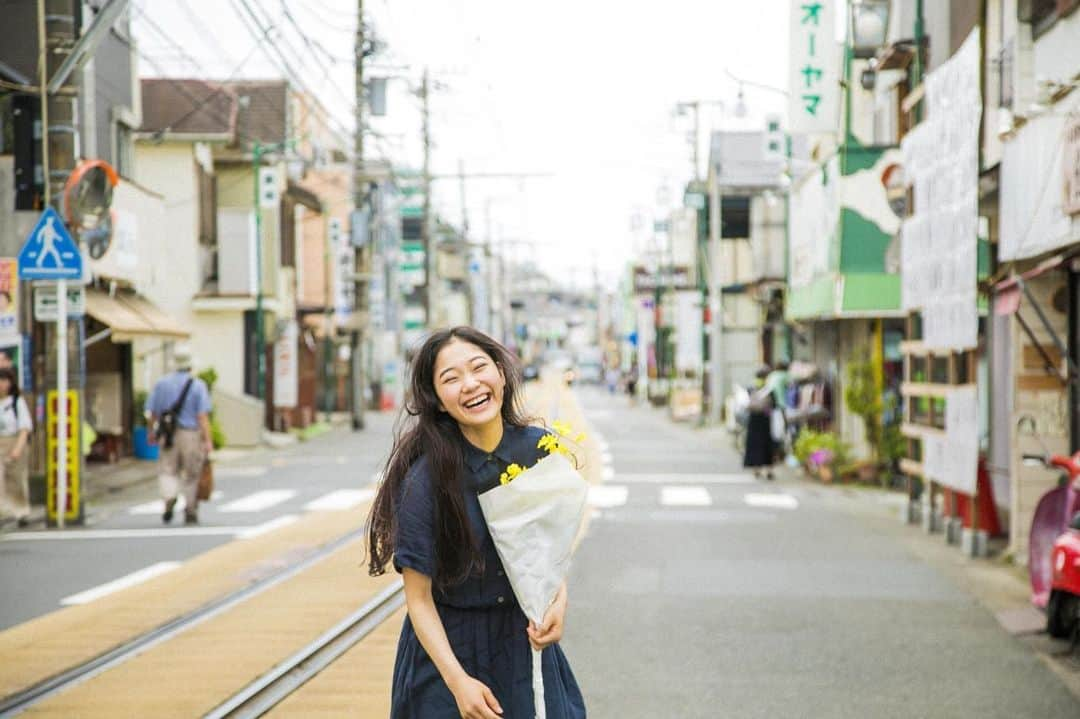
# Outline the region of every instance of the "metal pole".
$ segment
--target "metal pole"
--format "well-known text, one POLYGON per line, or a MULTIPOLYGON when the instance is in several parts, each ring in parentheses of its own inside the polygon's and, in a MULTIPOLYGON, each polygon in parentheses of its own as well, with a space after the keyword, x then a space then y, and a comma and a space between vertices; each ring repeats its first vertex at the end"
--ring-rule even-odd
POLYGON ((429 77, 426 66, 422 78, 421 96, 422 104, 423 162, 422 176, 423 180, 423 216, 421 230, 422 245, 424 250, 424 297, 426 326, 430 329, 433 325, 432 313, 434 304, 435 286, 437 279, 432 271, 433 263, 432 252, 434 244, 431 237, 431 181, 430 160, 431 140, 430 136, 429 77))
MULTIPOLYGON (((365 48, 364 7, 363 0, 357 0, 357 20, 355 42, 354 89, 355 93, 354 116, 354 150, 353 205, 357 212, 364 205, 367 178, 364 162, 364 100, 365 90, 363 65, 365 48)), ((358 327, 352 334, 351 372, 352 376, 351 400, 352 426, 355 431, 365 429, 364 389, 366 382, 365 354, 366 328, 358 327)), ((353 309, 358 315, 367 307, 366 298, 367 284, 359 279, 354 285, 353 309)), ((365 254, 374 240, 370 233, 365 247, 354 249, 354 266, 357 276, 362 276, 367 269, 365 254)))
POLYGON ((256 282, 255 331, 256 347, 256 393, 258 398, 264 399, 265 391, 265 343, 263 309, 262 252, 262 229, 260 186, 261 162, 263 147, 260 142, 256 140, 253 150, 253 157, 254 195, 253 193, 255 224, 256 282))
POLYGON ((51 186, 49 160, 49 126, 47 84, 48 72, 45 12, 45 0, 37 0, 37 26, 39 50, 38 62, 39 68, 41 128, 41 157, 44 191, 44 205, 47 209, 51 202, 51 186))
POLYGON ((710 269, 709 284, 711 324, 710 343, 710 394, 709 423, 715 425, 720 423, 723 409, 722 352, 723 305, 722 298, 721 262, 720 253, 722 241, 722 195, 718 186, 710 201, 710 212, 712 216, 709 261, 710 269))
MULTIPOLYGON (((58 349, 57 358, 58 391, 57 406, 56 506, 57 526, 64 529, 68 501, 67 485, 67 312, 66 280, 60 279, 57 283, 58 316, 56 323, 58 349)), ((44 204, 47 209, 52 202, 48 144, 49 132, 47 82, 47 48, 44 0, 37 0, 38 22, 40 97, 42 156, 44 204)))
MULTIPOLYGON (((58 365, 57 390, 57 454, 56 458, 57 478, 57 527, 64 528, 67 509, 67 466, 68 432, 67 400, 68 378, 67 303, 66 279, 58 279, 57 284, 57 361, 58 365)), ((73 437, 73 441, 79 441, 78 437, 73 437)))

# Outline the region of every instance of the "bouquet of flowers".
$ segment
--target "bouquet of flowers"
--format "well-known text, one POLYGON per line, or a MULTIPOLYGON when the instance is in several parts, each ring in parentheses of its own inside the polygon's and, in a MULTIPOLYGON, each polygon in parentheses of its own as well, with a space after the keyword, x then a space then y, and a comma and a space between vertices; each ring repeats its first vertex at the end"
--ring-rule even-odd
MULTIPOLYGON (((584 434, 571 440, 571 429, 561 421, 552 424, 555 432, 544 435, 537 446, 549 454, 529 469, 512 463, 500 478, 500 485, 480 495, 479 501, 500 559, 518 601, 528 619, 540 626, 567 573, 576 538, 585 515, 588 485, 568 458, 570 453, 566 442, 583 442, 584 434)), ((541 652, 533 649, 533 680, 535 715, 537 719, 546 719, 541 652)))

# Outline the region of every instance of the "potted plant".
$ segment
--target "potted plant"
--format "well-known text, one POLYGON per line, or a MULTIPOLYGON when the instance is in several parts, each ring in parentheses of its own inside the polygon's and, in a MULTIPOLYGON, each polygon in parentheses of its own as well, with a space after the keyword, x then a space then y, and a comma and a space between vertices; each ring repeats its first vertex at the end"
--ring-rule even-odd
POLYGON ((134 394, 133 449, 136 458, 157 461, 159 454, 159 447, 155 444, 150 444, 149 437, 148 417, 144 410, 147 402, 148 394, 145 390, 140 390, 134 394))
POLYGON ((817 432, 805 427, 799 434, 793 446, 795 456, 810 474, 819 478, 824 482, 832 482, 838 475, 838 468, 845 466, 848 460, 849 446, 833 432, 817 432))
MULTIPOLYGON (((211 431, 211 438, 213 449, 219 449, 225 446, 226 440, 225 434, 214 410, 211 410, 209 418, 211 431)), ((212 392, 213 387, 218 377, 216 370, 212 367, 208 367, 197 375, 206 384, 208 392, 212 392)))
POLYGON ((862 352, 852 358, 847 365, 844 398, 848 410, 860 417, 863 421, 866 439, 870 450, 870 457, 865 461, 859 462, 854 469, 860 481, 877 481, 881 464, 884 429, 882 419, 884 404, 880 387, 876 378, 872 362, 859 357, 869 356, 869 352, 862 352))

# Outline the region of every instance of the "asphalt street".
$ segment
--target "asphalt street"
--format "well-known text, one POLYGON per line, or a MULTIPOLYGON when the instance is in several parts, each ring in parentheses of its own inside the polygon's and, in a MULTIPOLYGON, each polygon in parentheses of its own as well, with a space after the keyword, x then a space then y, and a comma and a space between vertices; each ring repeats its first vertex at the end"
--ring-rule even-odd
MULTIPOLYGON (((721 432, 673 424, 658 410, 629 404, 627 398, 587 387, 576 389, 602 452, 604 483, 592 490, 589 528, 574 560, 564 646, 593 717, 701 717, 1080 717, 1080 704, 1028 645, 1010 635, 975 598, 874 522, 844 509, 813 484, 788 478, 770 482, 747 475, 721 432)), ((218 468, 217 497, 202 508, 199 527, 162 526, 155 486, 143 485, 91 507, 89 526, 60 533, 23 532, 0 535, 0 573, 5 583, 0 629, 163 572, 211 548, 278 528, 304 514, 365 501, 374 475, 388 450, 392 417, 374 415, 366 432, 338 431, 282 452, 260 452, 218 468)))
POLYGON ((4 601, 0 603, 0 630, 71 604, 89 600, 172 568, 184 561, 227 542, 243 540, 280 527, 309 512, 353 506, 369 500, 373 479, 388 451, 393 417, 370 413, 368 430, 356 434, 343 429, 277 452, 260 451, 238 461, 219 464, 215 471, 215 496, 200 506, 198 526, 185 527, 181 510, 167 527, 161 521, 162 506, 155 483, 146 483, 89 506, 86 526, 65 531, 23 531, 0 534, 0 576, 4 576, 4 601))
POLYGON ((1080 704, 1033 652, 1005 631, 987 610, 942 574, 865 521, 824 500, 815 486, 799 480, 759 481, 740 471, 740 460, 720 434, 672 424, 656 409, 629 406, 627 398, 582 388, 585 414, 608 448, 605 486, 597 492, 593 519, 572 568, 565 648, 587 700, 591 717, 733 717, 1080 717, 1080 704))

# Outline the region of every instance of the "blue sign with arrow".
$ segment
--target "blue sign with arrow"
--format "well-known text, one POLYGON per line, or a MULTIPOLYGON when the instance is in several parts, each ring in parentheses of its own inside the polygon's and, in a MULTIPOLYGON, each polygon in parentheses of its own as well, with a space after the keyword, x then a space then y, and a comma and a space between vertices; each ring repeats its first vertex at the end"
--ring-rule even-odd
POLYGON ((83 268, 82 255, 60 216, 53 207, 49 207, 42 213, 41 217, 29 235, 18 257, 18 275, 21 280, 44 280, 77 279, 82 278, 83 268))

